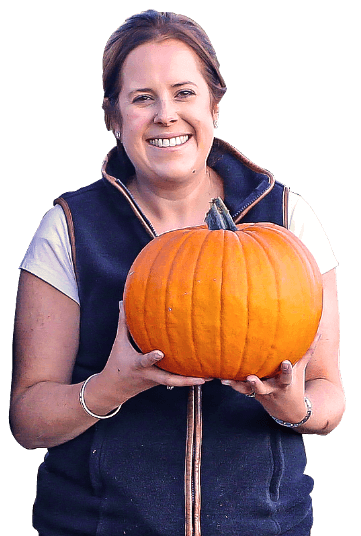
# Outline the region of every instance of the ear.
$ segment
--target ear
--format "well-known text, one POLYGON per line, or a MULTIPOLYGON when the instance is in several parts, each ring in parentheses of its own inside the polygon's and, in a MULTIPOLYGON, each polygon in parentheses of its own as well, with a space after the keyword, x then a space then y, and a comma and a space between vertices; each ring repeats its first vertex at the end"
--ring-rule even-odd
POLYGON ((214 106, 213 112, 216 117, 214 118, 218 118, 219 112, 219 103, 216 103, 214 106))
POLYGON ((219 104, 215 104, 213 110, 213 120, 214 128, 216 128, 218 127, 219 111, 219 104))
POLYGON ((219 103, 215 102, 213 102, 211 106, 211 110, 212 112, 213 118, 217 118, 219 113, 219 103))
POLYGON ((103 100, 103 104, 102 107, 104 111, 105 115, 105 122, 108 130, 112 130, 115 135, 115 132, 121 132, 121 119, 117 116, 119 115, 114 108, 114 107, 109 98, 105 97, 103 100))

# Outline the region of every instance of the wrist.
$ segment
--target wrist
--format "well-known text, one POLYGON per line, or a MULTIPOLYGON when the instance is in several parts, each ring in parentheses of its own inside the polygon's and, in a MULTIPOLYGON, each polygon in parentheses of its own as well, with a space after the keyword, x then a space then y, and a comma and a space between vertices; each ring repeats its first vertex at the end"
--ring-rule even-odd
POLYGON ((306 395, 304 389, 297 389, 295 393, 292 389, 281 389, 276 392, 264 397, 259 397, 259 400, 270 415, 286 422, 294 422, 296 423, 300 421, 305 417, 307 410, 306 404, 304 398, 306 395))
POLYGON ((312 414, 312 406, 311 402, 307 396, 305 396, 304 399, 305 410, 304 415, 301 420, 287 420, 281 419, 272 415, 270 415, 277 424, 290 428, 297 428, 303 425, 308 421, 312 414))
POLYGON ((117 396, 113 394, 106 379, 103 375, 103 372, 89 376, 81 385, 79 395, 80 404, 87 413, 91 415, 93 414, 99 416, 106 416, 121 406, 126 401, 125 397, 123 400, 119 400, 117 396))

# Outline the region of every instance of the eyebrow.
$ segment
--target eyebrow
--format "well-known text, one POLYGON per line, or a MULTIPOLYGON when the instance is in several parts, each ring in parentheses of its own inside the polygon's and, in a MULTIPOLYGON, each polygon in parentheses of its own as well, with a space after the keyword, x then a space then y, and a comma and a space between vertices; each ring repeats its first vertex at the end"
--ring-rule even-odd
POLYGON ((172 85, 172 87, 179 87, 185 85, 189 85, 189 84, 194 86, 197 87, 199 87, 194 82, 190 81, 186 81, 184 82, 183 82, 172 85))
MULTIPOLYGON (((134 94, 137 93, 150 92, 154 91, 150 88, 138 88, 129 92, 128 97, 130 97, 134 94)), ((197 84, 191 81, 183 81, 185 82, 180 82, 172 85, 171 87, 174 88, 183 87, 181 86, 188 85, 192 85, 196 87, 198 87, 197 84)))

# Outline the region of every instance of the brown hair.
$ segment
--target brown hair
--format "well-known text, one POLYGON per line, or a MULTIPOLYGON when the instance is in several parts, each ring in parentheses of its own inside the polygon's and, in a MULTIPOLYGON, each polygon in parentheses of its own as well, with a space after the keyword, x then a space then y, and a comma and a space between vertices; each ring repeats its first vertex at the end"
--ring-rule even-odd
POLYGON ((137 47, 148 42, 172 38, 182 41, 193 49, 200 59, 203 67, 203 73, 209 88, 213 105, 218 103, 226 91, 226 86, 219 69, 219 63, 212 45, 207 35, 201 27, 190 18, 170 12, 159 12, 152 10, 148 10, 127 19, 110 37, 105 48, 103 58, 103 80, 104 96, 103 107, 105 114, 105 120, 108 131, 112 128, 112 119, 117 112, 116 106, 121 86, 120 74, 124 62, 129 53, 137 47))

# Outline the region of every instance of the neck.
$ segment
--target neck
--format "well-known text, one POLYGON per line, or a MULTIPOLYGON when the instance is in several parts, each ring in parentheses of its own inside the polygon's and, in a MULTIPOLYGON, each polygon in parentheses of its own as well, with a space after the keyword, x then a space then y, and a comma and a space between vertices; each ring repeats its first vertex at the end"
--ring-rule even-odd
POLYGON ((223 186, 221 178, 210 168, 206 168, 203 173, 196 177, 178 184, 167 183, 155 184, 135 176, 128 187, 133 196, 144 213, 152 223, 158 234, 174 229, 200 225, 204 224, 204 218, 209 209, 211 200, 215 197, 223 197, 223 186))

